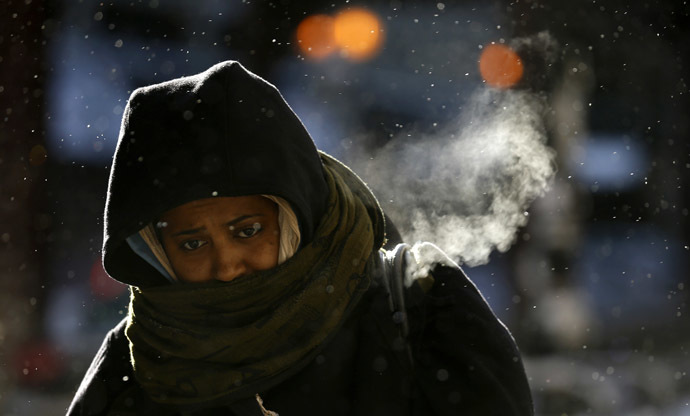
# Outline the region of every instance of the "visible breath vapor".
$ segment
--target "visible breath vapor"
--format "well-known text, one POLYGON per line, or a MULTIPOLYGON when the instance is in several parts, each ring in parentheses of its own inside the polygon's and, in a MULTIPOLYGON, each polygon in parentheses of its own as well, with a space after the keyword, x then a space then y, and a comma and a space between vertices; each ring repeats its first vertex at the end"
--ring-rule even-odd
POLYGON ((366 180, 407 242, 430 241, 442 248, 452 259, 472 266, 486 263, 493 249, 504 253, 514 241, 518 228, 525 225, 528 218, 526 210, 531 202, 546 190, 555 172, 555 152, 545 144, 546 136, 542 120, 545 104, 542 97, 527 91, 484 89, 472 96, 463 113, 440 133, 422 137, 411 134, 400 135, 372 154, 354 156, 353 168, 366 180))

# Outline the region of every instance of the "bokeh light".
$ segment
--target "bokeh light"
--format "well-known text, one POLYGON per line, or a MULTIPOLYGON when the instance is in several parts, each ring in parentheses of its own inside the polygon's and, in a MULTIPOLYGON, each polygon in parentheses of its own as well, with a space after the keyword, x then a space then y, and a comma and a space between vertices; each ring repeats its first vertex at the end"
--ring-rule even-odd
POLYGON ((357 8, 340 12, 335 18, 334 27, 334 38, 337 45, 341 48, 341 52, 345 57, 355 60, 362 60, 370 58, 379 50, 383 39, 382 26, 377 16, 373 13, 365 9, 357 8))
POLYGON ((100 259, 96 259, 93 264, 90 271, 89 282, 92 294, 98 299, 106 301, 113 300, 123 293, 127 290, 127 286, 113 279, 105 272, 100 259))
POLYGON ((47 155, 47 151, 43 145, 37 144, 32 147, 29 154, 29 161, 31 165, 36 166, 42 165, 46 161, 47 155))
POLYGON ((60 376, 64 369, 64 363, 54 345, 45 340, 38 339, 29 341, 19 348, 11 361, 17 379, 21 384, 38 386, 53 382, 60 376))
POLYGON ((298 26, 296 34, 297 44, 303 54, 310 58, 317 59, 322 59, 328 56, 334 52, 336 48, 334 37, 334 21, 333 17, 322 14, 317 14, 305 18, 298 26))
POLYGON ((479 60, 479 66, 480 74, 487 84, 497 88, 510 88, 521 80, 524 70, 522 62, 517 53, 507 46, 500 44, 490 44, 485 46, 479 60))

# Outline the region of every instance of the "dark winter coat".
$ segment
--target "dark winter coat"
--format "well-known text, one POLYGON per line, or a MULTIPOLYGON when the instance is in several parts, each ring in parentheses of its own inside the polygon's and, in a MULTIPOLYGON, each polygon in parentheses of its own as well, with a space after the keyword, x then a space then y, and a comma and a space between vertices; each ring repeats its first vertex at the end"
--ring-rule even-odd
MULTIPOLYGON (((199 75, 136 90, 128 104, 111 173, 104 234, 104 264, 111 277, 136 286, 169 284, 162 275, 132 251, 125 239, 169 209, 202 197, 271 194, 287 199, 297 216, 303 243, 309 241, 324 210, 326 188, 318 154, 308 133, 274 87, 234 62, 224 62, 199 75)), ((437 265, 432 270, 434 285, 425 293, 417 283, 402 291, 402 269, 382 266, 391 262, 374 250, 367 271, 374 283, 345 322, 310 364, 277 386, 258 392, 266 408, 282 415, 532 415, 531 397, 519 353, 513 339, 465 274, 454 265, 437 265)), ((177 415, 190 414, 153 402, 137 384, 132 369, 123 321, 110 331, 81 384, 67 415, 107 415, 114 399, 129 389, 127 401, 135 415, 177 415)), ((253 397, 194 413, 201 415, 261 415, 261 409, 253 397)), ((368 211, 376 230, 375 247, 381 247, 384 241, 383 214, 374 199, 368 211)), ((371 195, 365 185, 357 180, 353 192, 371 195)), ((395 233, 389 223, 389 239, 395 243, 395 233)))

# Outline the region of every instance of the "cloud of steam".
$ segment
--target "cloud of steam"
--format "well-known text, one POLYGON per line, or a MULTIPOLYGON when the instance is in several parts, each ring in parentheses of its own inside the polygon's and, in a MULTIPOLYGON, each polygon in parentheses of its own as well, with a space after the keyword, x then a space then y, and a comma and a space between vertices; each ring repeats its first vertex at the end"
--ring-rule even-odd
POLYGON ((354 158, 353 167, 371 187, 407 242, 430 241, 442 248, 452 259, 472 266, 486 263, 492 250, 506 252, 514 241, 518 228, 525 225, 528 218, 526 210, 531 202, 545 191, 555 172, 555 152, 545 145, 546 137, 542 120, 545 104, 542 98, 528 91, 483 89, 473 96, 458 119, 433 136, 421 137, 411 133, 401 135, 373 153, 354 158))

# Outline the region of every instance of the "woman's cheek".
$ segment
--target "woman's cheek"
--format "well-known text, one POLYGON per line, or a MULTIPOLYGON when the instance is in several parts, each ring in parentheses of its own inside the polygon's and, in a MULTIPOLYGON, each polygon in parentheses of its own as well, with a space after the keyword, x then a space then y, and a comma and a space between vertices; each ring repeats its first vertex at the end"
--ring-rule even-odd
POLYGON ((178 264, 173 266, 179 279, 184 281, 195 282, 207 281, 212 279, 211 272, 208 261, 206 261, 202 258, 178 258, 178 264))
POLYGON ((277 238, 276 238, 271 234, 267 236, 250 258, 254 261, 251 261, 254 270, 258 271, 271 269, 277 265, 278 253, 278 247, 279 243, 277 238))

